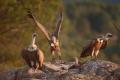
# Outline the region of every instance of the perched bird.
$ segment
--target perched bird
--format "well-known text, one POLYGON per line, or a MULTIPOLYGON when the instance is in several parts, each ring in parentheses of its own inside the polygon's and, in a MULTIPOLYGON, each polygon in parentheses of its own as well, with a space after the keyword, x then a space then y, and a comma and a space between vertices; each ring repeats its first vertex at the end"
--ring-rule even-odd
POLYGON ((90 41, 89 42, 88 44, 84 46, 82 51, 80 57, 88 57, 86 56, 96 57, 96 59, 98 55, 100 50, 106 48, 107 44, 108 44, 108 40, 112 37, 112 34, 110 33, 108 33, 104 35, 101 35, 98 37, 90 41))
POLYGON ((61 11, 59 15, 59 16, 56 27, 55 31, 51 34, 49 34, 49 33, 41 23, 40 24, 34 15, 33 15, 31 11, 28 11, 28 16, 33 19, 34 22, 40 30, 41 31, 43 32, 49 43, 51 52, 52 54, 52 60, 55 60, 56 59, 55 55, 57 55, 58 58, 61 59, 61 54, 60 49, 59 40, 58 37, 59 39, 60 28, 61 30, 61 26, 63 19, 63 15, 61 11))
POLYGON ((44 55, 42 51, 42 50, 39 49, 35 43, 36 38, 37 34, 35 33, 33 33, 32 37, 32 41, 30 45, 22 50, 21 54, 23 58, 26 62, 28 66, 32 69, 38 70, 36 69, 42 69, 42 66, 44 62, 44 55))

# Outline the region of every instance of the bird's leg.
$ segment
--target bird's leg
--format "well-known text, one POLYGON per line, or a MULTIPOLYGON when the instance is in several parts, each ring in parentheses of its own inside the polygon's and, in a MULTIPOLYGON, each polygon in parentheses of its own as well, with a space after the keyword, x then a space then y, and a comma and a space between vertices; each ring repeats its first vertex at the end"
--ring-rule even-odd
POLYGON ((59 60, 62 60, 61 56, 61 52, 59 50, 58 52, 58 56, 59 60))
POLYGON ((93 57, 94 56, 94 52, 95 52, 93 49, 91 56, 93 57))
POLYGON ((30 73, 30 75, 33 71, 32 62, 28 60, 26 61, 28 65, 30 68, 28 69, 28 73, 30 73))
POLYGON ((34 69, 36 69, 37 65, 36 67, 37 64, 35 60, 33 64, 34 69))
POLYGON ((28 72, 32 70, 33 70, 32 67, 32 63, 29 59, 27 60, 26 58, 26 62, 30 68, 28 71, 28 72))
POLYGON ((55 60, 55 51, 52 51, 52 58, 51 62, 54 62, 55 60))
POLYGON ((58 54, 57 58, 58 56, 58 60, 62 61, 60 48, 58 45, 56 48, 57 56, 58 54))
POLYGON ((94 54, 95 52, 93 48, 91 55, 92 61, 94 58, 94 54))
POLYGON ((91 56, 91 60, 94 60, 94 56, 91 56))
POLYGON ((97 55, 98 57, 99 50, 97 50, 95 54, 95 60, 97 60, 97 55))
POLYGON ((58 50, 58 58, 60 62, 60 63, 64 63, 64 61, 62 61, 61 54, 60 50, 59 52, 58 50))
POLYGON ((39 62, 39 69, 42 70, 43 68, 42 64, 43 63, 39 62))
POLYGON ((31 61, 27 60, 26 61, 26 62, 31 69, 32 67, 31 61))
POLYGON ((38 68, 39 68, 39 64, 36 64, 35 72, 37 72, 38 68))

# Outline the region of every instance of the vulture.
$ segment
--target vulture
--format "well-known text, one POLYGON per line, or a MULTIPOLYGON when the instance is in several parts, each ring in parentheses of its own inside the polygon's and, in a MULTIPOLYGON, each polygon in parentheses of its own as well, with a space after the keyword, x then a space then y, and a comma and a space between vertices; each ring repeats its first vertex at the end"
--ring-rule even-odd
POLYGON ((22 57, 30 68, 36 70, 38 69, 42 69, 42 66, 44 62, 44 55, 42 51, 42 49, 41 51, 35 43, 36 38, 37 34, 35 33, 33 33, 32 38, 31 44, 27 47, 23 49, 22 49, 21 53, 22 57))
POLYGON ((52 60, 54 61, 56 58, 57 56, 61 61, 61 54, 60 49, 59 40, 58 37, 59 39, 59 34, 61 29, 61 25, 63 20, 63 14, 64 13, 60 12, 57 22, 55 30, 51 35, 44 26, 39 22, 38 21, 35 16, 34 16, 30 10, 28 12, 28 16, 32 19, 41 32, 44 34, 47 39, 50 46, 50 50, 52 55, 52 60), (57 55, 56 57, 54 56, 57 55))
POLYGON ((112 36, 112 34, 111 33, 107 33, 104 35, 100 35, 100 36, 95 38, 95 39, 89 41, 89 43, 83 47, 83 49, 80 55, 80 57, 83 57, 81 58, 89 56, 97 58, 98 55, 100 50, 104 49, 104 47, 105 49, 108 43, 108 41, 112 36))

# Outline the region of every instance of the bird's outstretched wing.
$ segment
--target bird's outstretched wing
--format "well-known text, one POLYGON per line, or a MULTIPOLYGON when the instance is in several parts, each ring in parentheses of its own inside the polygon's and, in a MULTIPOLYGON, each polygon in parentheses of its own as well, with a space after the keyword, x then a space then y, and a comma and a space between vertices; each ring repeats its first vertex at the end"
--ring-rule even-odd
POLYGON ((60 31, 62 22, 63 20, 63 14, 62 10, 59 14, 59 17, 57 21, 56 28, 53 34, 54 34, 54 35, 57 39, 59 36, 60 31))
POLYGON ((28 16, 32 19, 33 19, 34 22, 37 26, 44 34, 46 37, 49 42, 50 40, 50 36, 48 32, 42 24, 38 22, 38 21, 35 16, 34 16, 30 10, 28 10, 28 16))

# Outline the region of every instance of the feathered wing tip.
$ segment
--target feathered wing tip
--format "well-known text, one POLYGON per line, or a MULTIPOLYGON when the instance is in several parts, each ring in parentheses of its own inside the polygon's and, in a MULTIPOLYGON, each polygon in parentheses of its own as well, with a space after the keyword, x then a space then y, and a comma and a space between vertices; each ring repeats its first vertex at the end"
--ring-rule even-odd
POLYGON ((63 11, 62 9, 59 13, 59 17, 62 22, 63 19, 63 11))
POLYGON ((39 22, 38 21, 34 15, 32 14, 31 10, 26 11, 28 12, 28 16, 33 19, 33 20, 36 25, 43 33, 47 39, 49 42, 50 40, 50 34, 49 33, 41 23, 39 22))
POLYGON ((29 18, 34 18, 34 17, 30 9, 28 9, 27 12, 29 14, 27 14, 29 18))
POLYGON ((115 28, 119 33, 120 31, 120 29, 117 25, 113 24, 115 28))
POLYGON ((53 33, 56 37, 57 39, 59 36, 59 34, 61 29, 61 25, 63 21, 63 11, 61 10, 58 17, 56 27, 55 32, 53 33))

